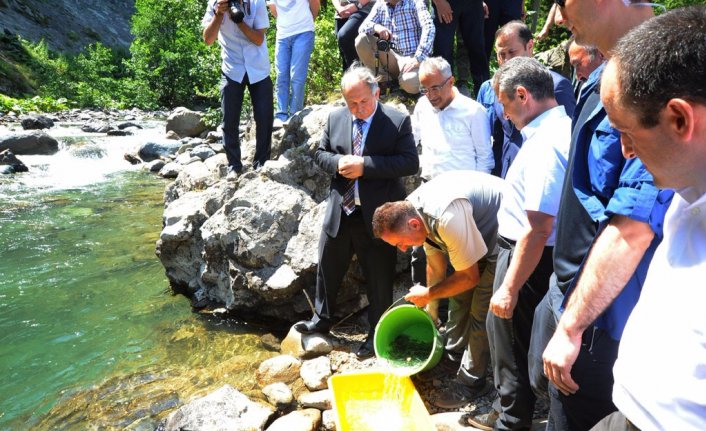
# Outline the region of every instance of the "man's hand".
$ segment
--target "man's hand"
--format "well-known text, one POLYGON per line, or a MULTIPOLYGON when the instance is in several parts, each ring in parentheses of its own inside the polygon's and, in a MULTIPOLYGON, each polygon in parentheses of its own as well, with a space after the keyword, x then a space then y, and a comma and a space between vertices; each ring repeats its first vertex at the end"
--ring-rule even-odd
POLYGON ((223 15, 229 11, 229 0, 218 0, 217 4, 216 5, 215 13, 218 17, 222 17, 223 15))
POLYGON ((504 283, 493 295, 490 302, 490 311, 498 317, 505 319, 510 319, 512 316, 518 300, 518 294, 511 292, 504 283))
POLYGON ((390 30, 383 26, 379 24, 375 24, 373 28, 374 32, 377 34, 378 38, 390 41, 392 36, 392 34, 390 30))
POLYGON ((403 74, 411 71, 417 68, 419 68, 420 64, 416 59, 404 63, 401 68, 401 73, 403 74))
POLYGON ((364 171, 364 161, 363 157, 359 156, 349 155, 344 155, 339 159, 338 164, 338 173, 342 176, 348 179, 356 179, 362 176, 364 171))
POLYGON ((358 10, 358 9, 354 3, 350 3, 345 6, 341 6, 339 10, 339 8, 337 8, 337 12, 340 17, 343 18, 348 18, 354 13, 358 10))
POLYGON ((453 12, 451 6, 447 0, 434 0, 434 4, 436 7, 436 12, 438 20, 442 23, 447 24, 451 23, 453 19, 453 12))
POLYGON ((423 307, 427 305, 431 300, 430 295, 429 288, 421 285, 416 284, 410 288, 409 293, 406 294, 404 298, 406 301, 411 302, 418 307, 423 307))
POLYGON ((489 17, 489 10, 488 6, 486 2, 483 2, 483 5, 484 19, 488 19, 489 17))
POLYGON ((543 353, 544 371, 549 380, 565 395, 573 394, 580 388, 572 378, 570 373, 572 367, 576 360, 580 350, 581 338, 581 333, 576 336, 571 336, 560 323, 543 353))

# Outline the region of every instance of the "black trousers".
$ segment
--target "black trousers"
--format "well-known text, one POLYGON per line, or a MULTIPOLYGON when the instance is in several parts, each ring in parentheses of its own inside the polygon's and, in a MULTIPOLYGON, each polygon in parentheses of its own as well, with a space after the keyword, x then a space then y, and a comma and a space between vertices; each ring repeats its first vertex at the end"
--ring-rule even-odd
POLYGON ((313 319, 314 323, 320 320, 332 322, 339 288, 347 271, 354 253, 361 266, 366 282, 366 293, 369 301, 368 318, 370 325, 370 333, 372 333, 380 317, 392 303, 392 290, 395 272, 396 258, 396 248, 378 239, 373 238, 364 221, 360 209, 356 209, 350 216, 341 211, 341 221, 338 233, 334 238, 322 231, 319 243, 319 264, 317 270, 315 305, 316 314, 313 319))
MULTIPOLYGON (((498 392, 500 417, 496 425, 496 430, 530 430, 536 397, 530 384, 528 352, 530 348, 531 335, 535 309, 547 292, 549 285, 549 279, 553 271, 552 258, 553 247, 545 247, 541 258, 535 270, 520 290, 517 303, 511 319, 502 319, 490 312, 486 321, 494 370, 495 385, 498 392)), ((498 290, 502 284, 515 251, 515 243, 499 236, 498 241, 499 251, 493 292, 498 290)))
POLYGON ((485 21, 484 28, 485 52, 489 59, 492 54, 495 40, 495 34, 498 28, 511 21, 521 19, 522 11, 522 0, 484 0, 488 7, 489 15, 485 21))
POLYGON ((247 87, 250 94, 256 130, 256 149, 253 162, 254 167, 261 167, 270 157, 272 137, 274 111, 273 98, 273 85, 270 76, 256 83, 251 83, 246 73, 241 83, 232 80, 226 76, 222 74, 221 85, 221 102, 223 114, 223 130, 225 150, 229 165, 238 171, 242 170, 241 151, 240 145, 239 130, 245 88, 247 87))
POLYGON ((355 40, 358 34, 358 29, 369 13, 373 3, 369 3, 368 5, 350 15, 348 18, 335 18, 334 29, 336 34, 338 43, 339 51, 342 61, 343 70, 344 72, 351 66, 353 62, 359 59, 357 53, 355 46, 355 40))
POLYGON ((489 64, 487 55, 485 54, 483 28, 484 23, 483 2, 479 0, 449 0, 453 13, 452 23, 442 23, 439 19, 435 5, 433 22, 435 26, 434 55, 443 57, 449 63, 453 70, 454 63, 453 49, 457 26, 468 54, 470 65, 471 78, 473 79, 474 91, 476 96, 482 83, 489 79, 489 64))

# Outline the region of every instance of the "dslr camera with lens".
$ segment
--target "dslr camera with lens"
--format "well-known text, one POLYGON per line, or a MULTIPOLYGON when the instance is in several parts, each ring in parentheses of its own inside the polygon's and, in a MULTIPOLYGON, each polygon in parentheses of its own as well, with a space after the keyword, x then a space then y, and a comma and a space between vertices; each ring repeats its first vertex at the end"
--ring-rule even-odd
POLYGON ((242 4, 240 0, 229 0, 229 11, 231 19, 236 23, 239 23, 243 21, 245 15, 250 13, 250 6, 248 1, 243 2, 242 4))
POLYGON ((387 52, 391 49, 394 49, 395 47, 393 43, 393 42, 383 39, 378 39, 376 43, 377 50, 383 52, 387 52))

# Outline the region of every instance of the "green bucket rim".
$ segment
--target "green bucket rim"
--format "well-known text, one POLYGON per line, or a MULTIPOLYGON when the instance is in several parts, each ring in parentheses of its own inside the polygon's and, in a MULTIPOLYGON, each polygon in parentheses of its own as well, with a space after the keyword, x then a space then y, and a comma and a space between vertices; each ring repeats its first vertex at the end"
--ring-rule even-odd
POLYGON ((374 349, 377 358, 387 361, 399 374, 412 375, 429 369, 435 366, 439 361, 443 353, 444 347, 443 339, 436 326, 433 320, 426 311, 413 305, 408 304, 404 304, 389 309, 380 318, 376 326, 374 336, 374 349), (401 313, 406 313, 414 318, 413 324, 425 323, 429 328, 432 335, 430 342, 429 353, 421 364, 417 366, 399 366, 389 359, 386 354, 389 350, 389 343, 404 331, 400 330, 395 332, 390 329, 384 329, 391 317, 401 313), (392 336, 388 334, 394 332, 392 336))

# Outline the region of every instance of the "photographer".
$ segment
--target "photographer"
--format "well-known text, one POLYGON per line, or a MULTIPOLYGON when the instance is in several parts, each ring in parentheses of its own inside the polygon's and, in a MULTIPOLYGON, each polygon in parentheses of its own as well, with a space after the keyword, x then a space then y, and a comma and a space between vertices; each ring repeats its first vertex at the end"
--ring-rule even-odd
POLYGON ((229 175, 239 175, 243 169, 241 158, 239 135, 239 126, 245 87, 247 87, 250 94, 256 128, 256 149, 252 166, 256 170, 267 161, 270 155, 273 114, 272 94, 273 86, 269 75, 270 65, 265 36, 269 23, 265 0, 210 0, 202 21, 204 42, 209 46, 217 39, 221 47, 222 55, 221 101, 222 105, 224 142, 229 165, 229 175))
POLYGON ((418 73, 420 63, 431 54, 435 32, 432 20, 424 0, 387 0, 376 2, 369 15, 360 27, 356 43, 356 49, 361 60, 366 66, 376 71, 383 85, 391 80, 397 80, 404 91, 410 94, 418 94, 420 85, 418 73), (390 29, 395 29, 394 34, 390 29))

